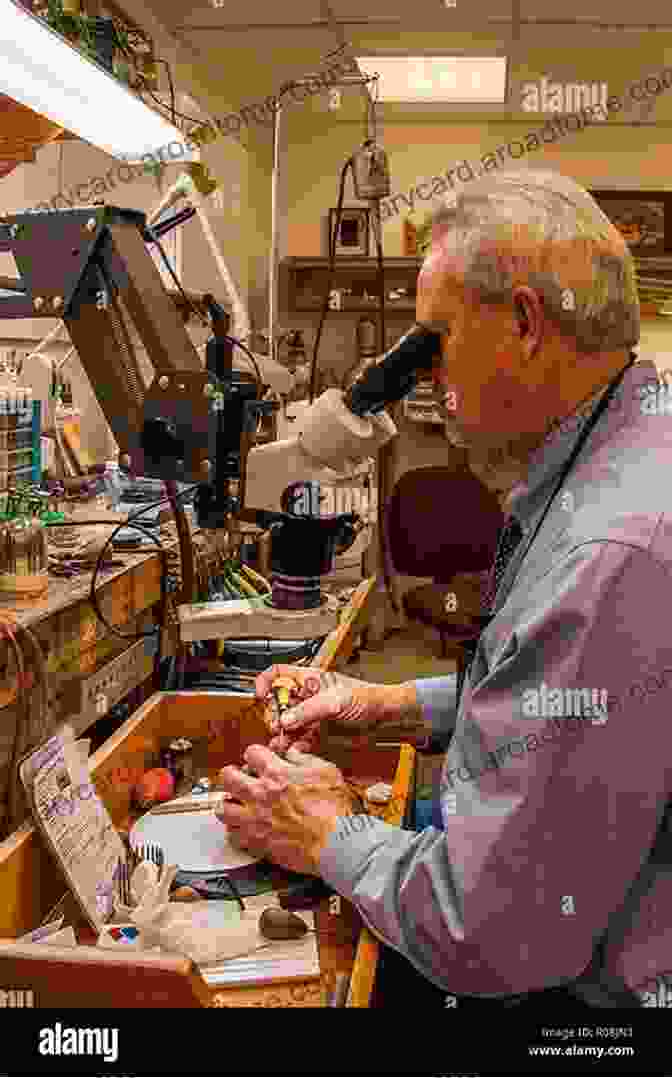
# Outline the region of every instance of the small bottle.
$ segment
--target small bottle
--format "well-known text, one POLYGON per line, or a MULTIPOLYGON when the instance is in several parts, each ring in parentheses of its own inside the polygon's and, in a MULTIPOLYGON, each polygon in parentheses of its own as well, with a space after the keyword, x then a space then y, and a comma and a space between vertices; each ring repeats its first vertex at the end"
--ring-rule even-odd
POLYGON ((191 741, 185 738, 178 738, 170 743, 167 749, 163 750, 161 754, 163 766, 173 774, 176 786, 183 783, 192 783, 194 774, 193 759, 193 746, 191 741))
POLYGON ((48 589, 48 558, 45 529, 39 518, 22 515, 16 517, 3 525, 5 562, 0 580, 0 593, 15 600, 29 600, 40 598, 48 589))

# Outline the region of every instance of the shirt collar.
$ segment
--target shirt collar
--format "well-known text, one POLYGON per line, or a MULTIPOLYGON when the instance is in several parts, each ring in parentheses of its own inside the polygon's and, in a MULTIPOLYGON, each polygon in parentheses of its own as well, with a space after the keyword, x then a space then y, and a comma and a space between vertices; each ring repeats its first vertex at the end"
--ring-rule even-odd
MULTIPOLYGON (((552 431, 530 458, 526 480, 512 490, 506 504, 507 512, 515 516, 523 528, 524 533, 533 525, 534 519, 545 505, 584 428, 597 408, 609 386, 604 386, 589 400, 584 402, 552 431)), ((640 399, 636 391, 637 386, 656 377, 656 367, 649 361, 636 363, 627 370, 616 392, 613 407, 609 407, 599 427, 604 424, 606 439, 623 426, 623 421, 640 399)))

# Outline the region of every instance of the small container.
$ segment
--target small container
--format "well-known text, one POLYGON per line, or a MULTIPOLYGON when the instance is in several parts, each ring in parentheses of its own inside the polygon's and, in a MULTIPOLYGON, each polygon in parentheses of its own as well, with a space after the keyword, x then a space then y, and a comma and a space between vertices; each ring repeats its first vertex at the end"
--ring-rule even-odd
POLYGON ((173 774, 176 786, 182 782, 193 782, 194 773, 193 756, 193 746, 191 741, 185 738, 180 738, 171 742, 166 749, 162 750, 161 757, 162 766, 173 774))
POLYGON ((48 557, 45 527, 37 517, 20 516, 0 524, 0 592, 3 596, 18 599, 33 599, 42 597, 48 589, 48 557))

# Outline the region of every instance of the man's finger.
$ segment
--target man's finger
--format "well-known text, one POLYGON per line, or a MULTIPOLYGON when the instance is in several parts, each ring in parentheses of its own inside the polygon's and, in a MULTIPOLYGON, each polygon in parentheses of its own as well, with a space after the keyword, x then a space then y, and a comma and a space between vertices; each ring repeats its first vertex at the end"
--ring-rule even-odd
POLYGON ((218 820, 229 827, 233 829, 244 827, 249 824, 251 817, 250 809, 245 806, 240 806, 225 802, 222 802, 221 806, 217 809, 215 814, 218 820))
POLYGON ((288 749, 286 755, 286 759, 288 762, 298 766, 334 766, 327 761, 315 755, 303 751, 300 747, 303 743, 297 741, 293 746, 288 749))
POLYGON ((218 785, 225 791, 243 801, 251 801, 260 797, 263 792, 263 788, 258 778, 253 777, 235 766, 230 765, 220 770, 218 785))
POLYGON ((259 745, 250 745, 244 753, 244 759, 257 773, 261 777, 268 772, 276 772, 279 770, 284 773, 286 769, 285 761, 275 752, 271 751, 268 747, 259 745))
POLYGON ((310 751, 314 746, 314 742, 309 742, 305 740, 300 740, 295 743, 293 747, 301 753, 310 753, 310 751))
POLYGON ((280 734, 277 736, 272 738, 268 746, 272 751, 281 756, 285 756, 284 755, 291 744, 291 739, 284 734, 280 734))

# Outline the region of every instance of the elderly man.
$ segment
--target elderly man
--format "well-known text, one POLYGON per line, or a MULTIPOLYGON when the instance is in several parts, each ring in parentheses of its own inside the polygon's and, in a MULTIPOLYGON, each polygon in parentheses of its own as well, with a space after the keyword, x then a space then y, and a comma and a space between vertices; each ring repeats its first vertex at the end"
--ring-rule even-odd
POLYGON ((436 997, 507 1002, 578 999, 590 1007, 636 1006, 672 968, 672 874, 667 867, 665 815, 672 777, 668 682, 672 673, 672 639, 666 619, 672 596, 672 443, 665 409, 649 409, 646 394, 656 382, 656 368, 630 352, 639 339, 639 310, 631 258, 622 238, 584 189, 553 172, 522 170, 494 174, 466 187, 438 214, 418 285, 417 322, 441 333, 442 355, 434 376, 457 432, 500 490, 503 475, 511 492, 508 518, 491 578, 490 613, 458 701, 454 676, 383 687, 297 668, 275 667, 258 678, 258 697, 267 694, 273 677, 292 670, 303 685, 311 676, 319 681, 269 748, 252 747, 246 755, 258 778, 228 768, 222 775, 227 788, 245 803, 222 813, 243 844, 289 867, 320 876, 354 904, 408 978, 433 987, 436 997), (433 745, 447 748, 435 823, 414 834, 377 821, 355 832, 342 820, 353 810, 338 769, 302 752, 313 746, 321 722, 357 736, 393 734, 418 743, 431 729, 433 745))

